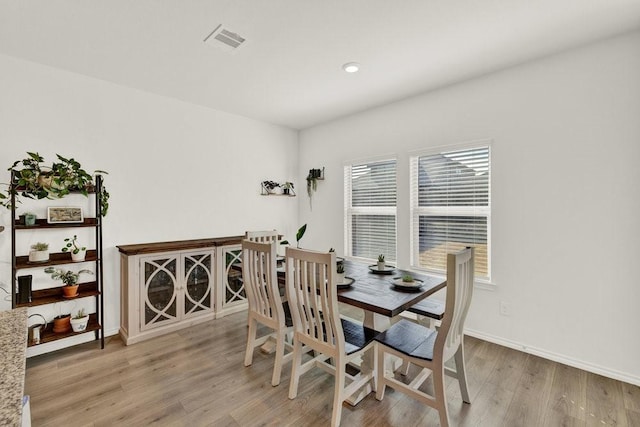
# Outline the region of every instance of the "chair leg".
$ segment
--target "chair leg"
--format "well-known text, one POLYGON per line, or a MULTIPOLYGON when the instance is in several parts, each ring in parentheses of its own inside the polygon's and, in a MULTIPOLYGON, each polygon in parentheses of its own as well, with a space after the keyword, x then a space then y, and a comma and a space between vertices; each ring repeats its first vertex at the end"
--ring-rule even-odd
POLYGON ((410 363, 407 359, 403 360, 403 363, 400 369, 400 371, 401 375, 406 376, 408 373, 410 365, 410 363))
POLYGON ((376 387, 376 399, 380 401, 384 398, 385 388, 386 388, 385 375, 385 368, 384 364, 385 354, 381 344, 376 343, 377 345, 376 354, 377 352, 376 361, 376 381, 375 379, 376 387))
POLYGON ((278 331, 276 335, 276 346, 275 355, 274 368, 272 378, 272 386, 277 386, 280 382, 282 368, 284 355, 284 351, 285 337, 284 331, 278 331))
POLYGON ((464 357, 464 346, 462 342, 459 347, 454 356, 456 368, 458 382, 460 387, 462 400, 466 403, 471 403, 468 388, 468 384, 466 374, 465 364, 464 357))
POLYGON ((247 342, 244 362, 244 366, 250 366, 252 363, 253 354, 254 350, 254 342, 256 338, 257 328, 257 323, 255 319, 248 319, 247 342))
POLYGON ((344 396, 346 369, 344 363, 339 363, 336 365, 335 376, 335 383, 334 392, 333 407, 331 425, 332 427, 336 427, 340 425, 342 407, 344 399, 349 396, 344 396))
POLYGON ((302 358, 302 346, 300 342, 294 339, 294 345, 292 363, 292 367, 290 383, 289 390, 289 399, 294 399, 297 395, 299 379, 299 374, 298 372, 301 366, 302 358))
POLYGON ((439 411, 439 415, 441 427, 448 427, 449 425, 448 407, 446 399, 445 387, 444 378, 444 366, 440 366, 439 368, 433 370, 433 380, 435 404, 434 408, 439 411))

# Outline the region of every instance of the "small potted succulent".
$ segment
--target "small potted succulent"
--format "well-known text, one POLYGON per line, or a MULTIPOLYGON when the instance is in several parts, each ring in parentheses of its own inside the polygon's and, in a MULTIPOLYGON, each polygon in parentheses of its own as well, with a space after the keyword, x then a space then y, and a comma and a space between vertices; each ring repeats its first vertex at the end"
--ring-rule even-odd
POLYGON ((49 244, 42 242, 38 242, 30 246, 29 258, 29 262, 33 262, 36 263, 41 262, 45 262, 49 260, 49 244))
POLYGON ((378 257, 377 266, 378 270, 380 271, 384 271, 386 266, 384 254, 380 254, 378 257))
POLYGON ((84 269, 80 270, 76 273, 70 270, 56 269, 52 267, 47 267, 44 271, 49 274, 51 274, 51 278, 55 280, 61 280, 64 286, 62 287, 63 297, 68 298, 73 298, 78 296, 78 289, 79 285, 78 282, 80 274, 84 273, 89 274, 94 274, 91 270, 84 269))
POLYGON ((411 285, 415 283, 415 279, 410 275, 406 274, 401 277, 403 284, 411 285))
POLYGON ((85 313, 84 307, 78 310, 75 316, 70 319, 71 326, 74 332, 82 332, 86 330, 89 319, 89 315, 85 313))
POLYGON ((295 192, 293 191, 294 187, 294 184, 291 182, 286 182, 281 185, 281 186, 283 190, 283 194, 288 195, 295 195, 295 192))
POLYGON ((33 213, 32 212, 28 212, 24 214, 24 225, 27 226, 34 226, 36 223, 37 216, 33 213))
POLYGON ((338 263, 336 269, 337 267, 337 284, 341 284, 345 283, 345 271, 344 264, 342 263, 338 263))
POLYGON ((80 262, 85 260, 86 252, 87 248, 78 243, 77 235, 74 235, 73 238, 65 238, 64 241, 66 242, 65 246, 61 249, 63 253, 64 252, 69 252, 71 255, 72 261, 76 262, 80 262))

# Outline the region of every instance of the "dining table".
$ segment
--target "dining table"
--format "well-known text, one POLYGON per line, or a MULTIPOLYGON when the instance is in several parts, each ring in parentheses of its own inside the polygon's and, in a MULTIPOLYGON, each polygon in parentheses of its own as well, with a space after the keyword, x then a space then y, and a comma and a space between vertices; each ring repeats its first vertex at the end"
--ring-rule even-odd
MULTIPOLYGON (((362 309, 364 313, 363 326, 382 332, 399 319, 399 315, 413 305, 446 287, 446 277, 423 274, 396 268, 388 265, 384 270, 378 270, 377 265, 368 265, 364 262, 358 261, 344 260, 345 278, 351 285, 338 290, 338 301, 362 309), (402 286, 401 279, 408 274, 415 280, 417 286, 402 286)), ((370 350, 364 354, 359 368, 362 373, 374 371, 374 350, 370 350)), ((372 385, 368 384, 346 401, 354 406, 373 390, 372 385)), ((395 371, 399 360, 388 360, 385 369, 395 371)))
MULTIPOLYGON (((362 309, 364 314, 363 325, 371 329, 381 332, 387 329, 399 319, 399 315, 415 304, 441 290, 446 287, 446 277, 426 274, 398 268, 392 265, 387 264, 384 270, 379 270, 376 264, 370 265, 366 262, 358 260, 348 260, 339 257, 336 262, 344 264, 345 278, 345 283, 338 284, 337 298, 339 302, 362 309), (403 286, 399 282, 405 275, 410 275, 415 281, 415 286, 403 286)), ((374 362, 375 356, 373 350, 369 350, 364 355, 358 369, 364 374, 375 370, 374 362)), ((354 406, 365 397, 374 389, 369 383, 346 401, 354 406)), ((285 286, 285 276, 284 257, 279 256, 277 264, 277 278, 283 295, 285 286)), ((262 347, 263 352, 270 353, 274 351, 275 342, 267 341, 262 347)), ((397 361, 389 361, 385 370, 396 370, 397 361)), ((231 267, 242 272, 241 261, 231 267)))
MULTIPOLYGON (((364 314, 363 325, 380 332, 387 329, 398 319, 400 314, 415 304, 446 287, 446 277, 425 274, 397 268, 392 265, 387 265, 384 270, 378 270, 377 264, 369 265, 364 261, 339 259, 344 266, 345 276, 345 284, 338 284, 337 298, 339 302, 362 309, 364 314), (414 278, 416 286, 399 286, 395 284, 408 274, 414 278)), ((370 372, 375 368, 373 351, 369 350, 363 357, 359 368, 362 373, 370 372)), ((371 392, 373 387, 369 384, 346 401, 354 406, 371 392)), ((278 268, 278 280, 281 287, 285 285, 285 276, 284 265, 278 268)), ((393 370, 397 367, 394 361, 390 361, 386 369, 393 370)))

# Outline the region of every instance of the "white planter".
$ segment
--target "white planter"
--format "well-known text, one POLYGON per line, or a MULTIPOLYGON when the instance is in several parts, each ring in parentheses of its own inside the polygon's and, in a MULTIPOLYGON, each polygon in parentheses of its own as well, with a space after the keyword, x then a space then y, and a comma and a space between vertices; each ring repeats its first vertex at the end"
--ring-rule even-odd
POLYGON ((44 251, 40 251, 32 250, 29 253, 29 262, 45 262, 49 260, 49 252, 48 250, 44 251))
POLYGON ((71 318, 70 323, 71 321, 71 326, 74 332, 82 332, 86 330, 88 323, 89 319, 88 315, 84 317, 79 319, 71 318))
POLYGON ((379 271, 385 270, 385 266, 386 262, 384 261, 378 261, 377 263, 377 267, 379 271))
POLYGON ((86 250, 79 250, 78 253, 75 253, 71 252, 71 255, 72 261, 76 262, 80 262, 85 260, 86 254, 86 250))
POLYGON ((344 284, 345 282, 345 273, 337 273, 337 284, 344 284))

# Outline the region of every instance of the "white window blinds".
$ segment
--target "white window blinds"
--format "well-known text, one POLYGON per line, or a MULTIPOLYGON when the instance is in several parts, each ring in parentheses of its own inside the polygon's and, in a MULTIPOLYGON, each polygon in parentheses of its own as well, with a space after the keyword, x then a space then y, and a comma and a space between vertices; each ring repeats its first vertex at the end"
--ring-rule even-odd
POLYGON ((349 165, 345 166, 344 172, 345 194, 345 251, 347 255, 368 259, 376 259, 379 254, 384 254, 387 261, 395 261, 396 257, 396 159, 390 159, 349 165))
POLYGON ((475 274, 478 279, 490 280, 489 243, 490 217, 490 147, 484 146, 415 156, 411 158, 412 261, 413 266, 439 272, 446 272, 446 254, 471 246, 475 248, 475 274))

